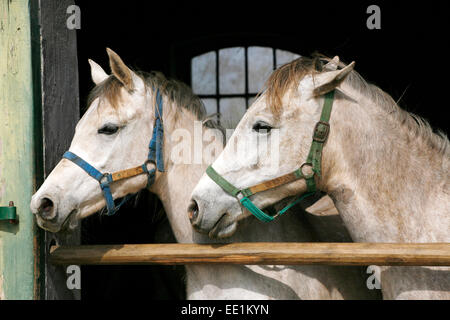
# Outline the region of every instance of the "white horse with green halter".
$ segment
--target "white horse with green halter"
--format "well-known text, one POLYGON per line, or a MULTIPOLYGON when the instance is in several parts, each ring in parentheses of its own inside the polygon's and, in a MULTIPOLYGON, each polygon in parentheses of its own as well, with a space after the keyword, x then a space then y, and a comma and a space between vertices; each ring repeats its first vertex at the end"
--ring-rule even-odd
MULTIPOLYGON (((207 171, 193 191, 189 213, 193 227, 212 236, 227 237, 235 232, 238 222, 252 214, 268 222, 272 217, 260 210, 290 196, 300 196, 316 188, 330 195, 354 241, 361 242, 450 242, 450 217, 449 142, 445 135, 434 133, 425 121, 400 109, 388 94, 363 80, 353 69, 354 64, 343 65, 336 56, 322 69, 321 59, 311 59, 302 57, 277 69, 268 80, 266 90, 253 104, 244 116, 230 139, 237 144, 255 140, 262 136, 279 135, 279 151, 276 164, 272 163, 266 151, 256 145, 250 146, 240 153, 234 150, 243 150, 229 142, 222 153, 207 171), (330 62, 336 67, 330 69, 330 62)), ((423 298, 450 299, 450 268, 410 267, 391 267, 382 269, 381 284, 384 298, 391 299, 423 298)))
MULTIPOLYGON (((177 241, 184 243, 201 242, 208 243, 216 241, 193 231, 186 213, 192 191, 207 167, 223 148, 222 135, 211 122, 206 120, 204 108, 200 101, 187 86, 158 74, 143 75, 130 70, 114 52, 108 50, 112 75, 107 75, 99 65, 90 60, 92 77, 96 85, 88 100, 89 108, 79 122, 69 151, 85 162, 81 162, 75 157, 62 159, 32 198, 31 209, 36 216, 38 224, 48 230, 56 232, 64 228, 70 229, 77 225, 79 220, 95 213, 106 206, 105 195, 95 177, 112 171, 110 184, 111 198, 116 199, 135 192, 148 186, 148 175, 142 167, 148 158, 150 140, 153 132, 157 109, 155 105, 155 93, 158 88, 162 96, 162 113, 161 118, 164 129, 164 141, 163 145, 164 171, 158 170, 149 189, 161 199, 177 241), (193 140, 199 123, 204 135, 202 150, 215 152, 208 163, 194 164, 182 163, 174 161, 181 133, 193 140)), ((377 298, 377 294, 366 287, 366 274, 362 268, 330 266, 285 266, 187 265, 187 298, 192 299, 359 299, 377 298)), ((239 232, 227 241, 299 241, 330 240, 320 237, 320 233, 310 229, 311 225, 319 226, 321 217, 308 217, 302 214, 289 214, 272 225, 264 225, 255 219, 248 219, 239 232)), ((340 235, 346 231, 339 224, 336 216, 323 217, 334 222, 334 241, 347 241, 340 235)), ((196 150, 192 147, 187 154, 193 158, 196 150)))

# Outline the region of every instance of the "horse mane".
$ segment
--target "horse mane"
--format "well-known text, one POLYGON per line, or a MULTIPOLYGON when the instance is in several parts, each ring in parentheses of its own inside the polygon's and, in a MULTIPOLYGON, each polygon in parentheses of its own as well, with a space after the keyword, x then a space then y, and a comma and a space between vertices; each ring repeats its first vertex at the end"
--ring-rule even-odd
MULTIPOLYGON (((222 131, 224 130, 218 123, 207 116, 205 107, 201 99, 193 93, 192 89, 182 82, 174 79, 167 78, 160 72, 153 71, 149 73, 141 71, 134 71, 144 82, 147 87, 155 92, 159 89, 162 95, 166 97, 179 108, 183 108, 191 113, 207 127, 220 129, 222 131)), ((121 94, 121 88, 124 87, 121 81, 117 79, 114 75, 110 75, 108 78, 94 87, 89 94, 87 100, 88 108, 96 98, 106 99, 114 109, 120 108, 121 94)), ((176 121, 177 113, 174 114, 176 121)))
MULTIPOLYGON (((401 109, 391 96, 375 85, 371 84, 364 80, 362 76, 353 69, 347 77, 344 82, 357 92, 371 101, 388 115, 402 126, 406 128, 411 138, 421 138, 433 149, 446 156, 450 155, 450 143, 446 135, 441 131, 434 132, 430 125, 426 120, 419 116, 401 109)), ((280 113, 283 107, 281 102, 284 95, 293 85, 297 85, 306 75, 315 75, 323 72, 323 64, 332 60, 330 58, 316 53, 312 58, 306 57, 301 57, 283 65, 273 72, 266 82, 264 92, 272 112, 276 115, 280 113)), ((347 64, 340 62, 339 67, 343 68, 347 64)))

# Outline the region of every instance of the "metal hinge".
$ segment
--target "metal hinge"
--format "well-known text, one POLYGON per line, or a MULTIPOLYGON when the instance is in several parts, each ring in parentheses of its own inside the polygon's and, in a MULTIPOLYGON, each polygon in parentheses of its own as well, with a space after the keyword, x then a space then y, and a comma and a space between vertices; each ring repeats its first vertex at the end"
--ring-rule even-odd
POLYGON ((13 224, 17 224, 18 222, 17 217, 16 208, 13 201, 9 201, 9 206, 0 206, 0 222, 3 221, 9 221, 9 223, 13 224))

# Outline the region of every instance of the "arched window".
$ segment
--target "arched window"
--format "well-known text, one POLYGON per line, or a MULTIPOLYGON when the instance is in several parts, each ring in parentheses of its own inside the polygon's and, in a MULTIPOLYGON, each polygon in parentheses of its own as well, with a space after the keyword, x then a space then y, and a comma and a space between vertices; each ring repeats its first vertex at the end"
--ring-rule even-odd
POLYGON ((234 128, 240 120, 248 107, 252 103, 254 98, 263 87, 264 83, 273 70, 279 66, 299 57, 299 55, 288 51, 268 47, 251 46, 247 47, 237 47, 225 48, 208 52, 191 59, 191 83, 193 91, 203 100, 208 114, 220 112, 221 116, 220 120, 222 125, 227 128, 234 128))

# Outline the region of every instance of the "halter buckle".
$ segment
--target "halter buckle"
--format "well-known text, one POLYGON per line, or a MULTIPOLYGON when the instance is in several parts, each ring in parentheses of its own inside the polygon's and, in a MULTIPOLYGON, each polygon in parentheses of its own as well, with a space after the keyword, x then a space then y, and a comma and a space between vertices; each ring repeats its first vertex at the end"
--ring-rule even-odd
POLYGON ((324 143, 327 139, 329 134, 330 128, 330 127, 329 123, 321 121, 320 121, 316 123, 314 130, 313 137, 313 141, 324 143))

